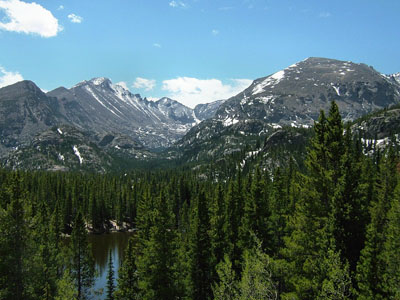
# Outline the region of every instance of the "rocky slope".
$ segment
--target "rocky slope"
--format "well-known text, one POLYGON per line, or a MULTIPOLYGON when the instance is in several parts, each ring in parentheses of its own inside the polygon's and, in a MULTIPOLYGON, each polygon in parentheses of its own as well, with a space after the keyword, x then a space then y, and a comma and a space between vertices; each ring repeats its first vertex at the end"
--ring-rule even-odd
MULTIPOLYGON (((70 89, 61 87, 46 94, 31 81, 23 81, 7 87, 0 89, 0 154, 1 164, 10 167, 53 169, 71 170, 79 168, 99 171, 103 171, 115 167, 115 161, 106 157, 110 155, 126 164, 128 160, 147 161, 158 156, 146 149, 165 147, 184 135, 188 129, 203 119, 205 115, 213 115, 220 102, 203 105, 196 111, 187 107, 172 99, 164 98, 154 102, 133 94, 119 85, 114 85, 107 78, 96 78, 89 81, 82 82, 70 89), (69 144, 67 136, 57 134, 54 128, 68 126, 70 132, 80 132, 74 138, 84 144, 89 142, 88 148, 92 149, 96 155, 89 155, 93 160, 93 167, 87 163, 74 166, 73 160, 68 159, 68 157, 76 158, 76 155, 64 155, 59 150, 65 148, 65 143, 69 144), (60 164, 59 155, 66 159, 60 164), (100 166, 104 162, 104 169, 100 166)), ((68 146, 68 150, 73 149, 68 146)))
POLYGON ((11 149, 24 144, 30 141, 34 135, 47 129, 59 123, 66 122, 66 118, 60 113, 60 106, 56 98, 47 97, 32 81, 23 81, 0 89, 0 157, 11 149))
POLYGON ((371 112, 400 102, 400 87, 395 76, 385 76, 367 65, 324 58, 309 58, 269 76, 255 80, 250 87, 237 95, 225 101, 219 108, 214 117, 201 123, 193 128, 175 145, 175 149, 182 151, 182 157, 190 161, 215 158, 230 152, 239 150, 243 143, 254 143, 258 136, 266 136, 276 129, 283 126, 300 127, 310 128, 318 117, 321 109, 327 111, 330 105, 330 101, 335 100, 339 107, 344 121, 350 121, 371 112))
POLYGON ((168 146, 182 136, 196 122, 192 110, 188 108, 176 101, 167 98, 163 98, 156 102, 149 101, 137 94, 133 94, 129 91, 118 85, 113 85, 109 79, 105 78, 95 78, 88 81, 84 81, 76 85, 70 89, 59 88, 48 93, 47 95, 59 99, 64 105, 65 109, 65 113, 74 125, 81 128, 85 128, 97 133, 116 132, 125 134, 149 148, 158 148, 168 146))

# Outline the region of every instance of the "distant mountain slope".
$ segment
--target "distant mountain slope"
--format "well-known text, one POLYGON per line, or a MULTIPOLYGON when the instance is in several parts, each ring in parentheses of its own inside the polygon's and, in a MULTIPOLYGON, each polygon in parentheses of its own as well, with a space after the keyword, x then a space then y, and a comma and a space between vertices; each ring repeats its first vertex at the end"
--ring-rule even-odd
POLYGON ((133 94, 129 91, 118 85, 113 85, 109 79, 105 78, 95 78, 88 81, 84 81, 76 85, 70 89, 59 88, 48 93, 47 95, 57 98, 64 103, 65 113, 74 125, 80 127, 88 129, 95 132, 119 132, 127 135, 137 140, 147 147, 152 148, 166 147, 179 138, 196 122, 191 109, 169 98, 163 98, 156 102, 149 101, 137 94, 133 94))
POLYGON ((27 142, 36 134, 52 126, 61 122, 66 122, 66 118, 60 113, 60 106, 56 98, 47 97, 32 81, 23 81, 0 89, 0 156, 6 152, 11 148, 27 142))
POLYGON ((353 120, 372 111, 386 107, 400 102, 400 87, 395 76, 384 76, 367 65, 324 58, 309 58, 269 76, 255 80, 247 89, 221 104, 214 117, 195 126, 175 145, 175 149, 181 152, 182 157, 190 161, 202 159, 212 159, 233 151, 237 151, 244 142, 251 143, 259 136, 267 135, 272 131, 283 126, 300 127, 310 127, 318 117, 321 110, 329 111, 330 101, 335 100, 339 106, 342 116, 345 121, 353 120))
MULTIPOLYGON (((126 164, 128 159, 147 161, 158 156, 151 153, 146 149, 165 147, 180 138, 195 124, 203 120, 203 116, 196 116, 195 110, 191 109, 172 99, 164 98, 154 102, 133 94, 119 85, 114 85, 107 78, 96 78, 89 81, 82 82, 70 89, 60 87, 46 94, 31 81, 23 81, 0 89, 0 154, 1 164, 14 168, 39 168, 50 169, 59 167, 66 170, 76 169, 72 161, 66 160, 61 166, 57 160, 59 149, 64 148, 66 136, 58 136, 53 128, 67 126, 70 132, 79 132, 82 139, 81 144, 91 143, 90 149, 96 149, 96 155, 88 155, 92 157, 105 157, 111 155, 126 164)), ((104 171, 115 167, 115 161, 108 159, 104 169, 100 168, 101 163, 92 166, 88 163, 76 166, 88 170, 104 171)), ((213 115, 219 105, 215 103, 202 105, 202 114, 213 115)), ((92 158, 99 163, 105 160, 92 158)))
POLYGON ((205 120, 214 117, 215 114, 219 107, 225 100, 218 100, 213 102, 205 104, 198 104, 194 109, 194 113, 197 119, 200 120, 205 120))

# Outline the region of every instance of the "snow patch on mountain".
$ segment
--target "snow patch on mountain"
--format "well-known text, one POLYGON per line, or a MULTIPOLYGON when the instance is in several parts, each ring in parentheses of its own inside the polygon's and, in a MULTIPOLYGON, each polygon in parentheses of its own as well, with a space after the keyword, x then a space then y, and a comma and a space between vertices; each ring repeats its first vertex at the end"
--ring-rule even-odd
POLYGON ((79 151, 77 146, 75 144, 73 147, 74 154, 78 157, 80 164, 84 163, 83 162, 83 159, 79 151))
POLYGON ((281 70, 268 77, 260 83, 256 85, 253 89, 252 94, 255 95, 264 92, 264 88, 268 86, 270 86, 272 87, 277 84, 284 78, 285 74, 285 70, 281 70))
POLYGON ((223 124, 225 127, 233 125, 239 122, 239 120, 235 118, 231 118, 230 117, 226 118, 223 122, 223 124))
POLYGON ((341 97, 339 87, 337 87, 332 84, 332 86, 336 92, 336 93, 339 97, 340 95, 341 97))

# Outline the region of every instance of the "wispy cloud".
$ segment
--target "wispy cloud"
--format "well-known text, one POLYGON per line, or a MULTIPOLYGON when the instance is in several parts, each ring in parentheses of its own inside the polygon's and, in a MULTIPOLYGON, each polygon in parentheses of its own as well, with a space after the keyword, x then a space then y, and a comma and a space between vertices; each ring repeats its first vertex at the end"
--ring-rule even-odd
POLYGON ((320 18, 327 18, 331 17, 331 13, 329 12, 322 12, 317 16, 320 18))
POLYGON ((72 23, 82 23, 83 19, 83 17, 73 14, 69 14, 68 17, 72 23))
POLYGON ((212 35, 217 36, 219 34, 219 30, 215 29, 214 29, 211 31, 212 35))
POLYGON ((132 86, 135 88, 140 89, 144 89, 145 91, 149 91, 153 89, 156 85, 156 81, 155 80, 138 77, 137 77, 134 82, 132 86))
POLYGON ((187 4, 181 1, 171 1, 169 2, 169 6, 170 6, 174 8, 186 8, 187 6, 187 4))
POLYGON ((118 85, 122 87, 126 90, 129 90, 127 83, 124 81, 122 81, 117 83, 114 85, 118 85))
POLYGON ((168 97, 178 100, 185 105, 193 108, 196 105, 200 103, 205 103, 217 100, 227 99, 237 94, 246 88, 251 84, 252 80, 246 79, 231 79, 227 84, 218 79, 201 79, 189 77, 179 77, 177 78, 163 81, 162 89, 168 92, 168 97))
POLYGON ((0 0, 0 10, 4 11, 6 16, 7 17, 0 22, 0 29, 8 31, 29 34, 35 34, 47 38, 56 36, 62 30, 62 26, 59 25, 57 20, 50 11, 46 9, 42 6, 34 2, 28 3, 18 0, 0 0))
POLYGON ((157 48, 161 48, 162 47, 161 44, 157 43, 154 43, 153 46, 157 48))
POLYGON ((13 72, 7 71, 2 67, 0 65, 0 88, 6 86, 10 85, 23 80, 23 79, 22 75, 18 72, 13 72))
POLYGON ((56 9, 59 10, 63 10, 65 8, 63 7, 65 6, 61 5, 56 9))

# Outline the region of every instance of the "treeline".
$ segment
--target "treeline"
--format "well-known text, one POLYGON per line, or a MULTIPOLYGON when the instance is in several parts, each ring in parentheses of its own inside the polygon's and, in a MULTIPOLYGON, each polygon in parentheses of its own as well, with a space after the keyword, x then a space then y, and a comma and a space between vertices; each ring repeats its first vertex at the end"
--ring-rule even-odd
POLYGON ((17 173, 1 170, 0 253, 0 299, 86 299, 89 295, 93 277, 89 245, 85 241, 86 228, 102 229, 108 220, 116 220, 118 224, 129 223, 137 229, 137 233, 130 239, 116 288, 112 283, 113 274, 109 274, 107 299, 400 299, 400 163, 398 146, 393 144, 382 150, 375 148, 365 155, 361 141, 353 137, 349 128, 344 129, 337 106, 333 101, 328 117, 322 112, 315 126, 305 162, 306 171, 300 170, 290 161, 287 168, 277 169, 272 172, 255 167, 244 174, 239 167, 234 175, 225 180, 212 180, 191 172, 168 171, 135 173, 118 176, 85 175, 60 173, 17 173), (67 246, 60 241, 63 233, 71 234, 71 243, 67 246))

